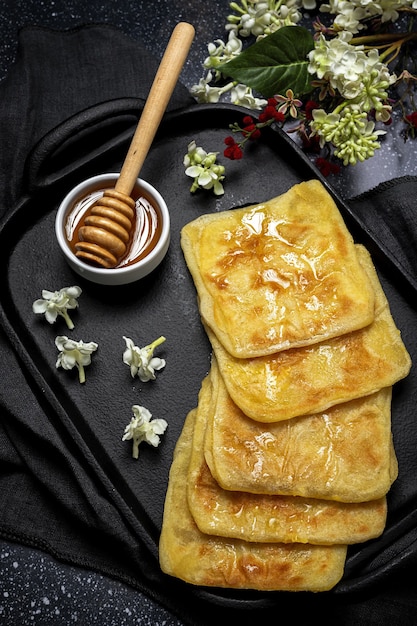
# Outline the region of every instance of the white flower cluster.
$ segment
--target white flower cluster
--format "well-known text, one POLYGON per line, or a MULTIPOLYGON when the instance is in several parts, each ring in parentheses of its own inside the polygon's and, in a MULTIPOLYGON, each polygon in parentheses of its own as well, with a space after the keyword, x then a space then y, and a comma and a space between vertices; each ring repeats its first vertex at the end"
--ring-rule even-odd
POLYGON ((376 131, 374 122, 367 120, 367 114, 354 106, 347 106, 339 113, 332 113, 328 114, 321 109, 314 110, 312 128, 320 137, 321 146, 326 142, 331 143, 335 146, 335 155, 343 161, 344 165, 354 164, 358 161, 362 161, 374 155, 375 150, 379 147, 378 140, 379 135, 385 131, 376 131))
POLYGON ((152 415, 149 410, 142 406, 133 404, 132 408, 133 416, 130 422, 125 428, 124 434, 121 441, 133 440, 132 457, 137 459, 139 455, 139 446, 143 441, 154 447, 158 446, 160 442, 160 437, 166 430, 168 423, 163 418, 152 419, 152 415))
MULTIPOLYGON (((369 25, 378 21, 383 24, 396 21, 402 11, 417 11, 417 0, 328 0, 319 6, 319 10, 329 16, 330 25, 326 27, 318 22, 314 25, 322 31, 315 39, 313 50, 309 54, 308 72, 312 75, 313 85, 320 86, 320 101, 332 102, 333 111, 317 108, 313 116, 312 130, 320 139, 320 144, 329 143, 335 148, 335 154, 346 163, 353 164, 372 155, 379 146, 378 139, 385 131, 375 131, 375 122, 389 123, 391 117, 392 107, 388 97, 389 87, 400 80, 390 71, 388 66, 399 50, 394 45, 380 53, 378 48, 364 47, 360 42, 352 41, 358 33, 364 33, 369 25), (329 132, 329 123, 335 128, 329 132), (353 120, 359 123, 356 127, 353 120)), ((252 109, 262 109, 267 101, 255 97, 250 87, 230 81, 226 84, 218 67, 242 53, 242 39, 251 37, 257 40, 269 35, 285 26, 294 26, 300 22, 303 12, 315 9, 317 5, 316 0, 241 0, 230 3, 233 14, 228 15, 225 28, 229 38, 226 43, 220 39, 208 45, 209 56, 204 60, 205 76, 190 90, 199 102, 218 102, 224 95, 233 103, 252 109)))
MULTIPOLYGON (((284 26, 296 25, 301 19, 301 11, 315 8, 316 0, 242 0, 240 4, 234 1, 229 6, 236 12, 228 16, 225 28, 228 33, 228 42, 218 39, 208 45, 209 56, 202 62, 207 74, 190 90, 199 103, 216 103, 227 93, 231 103, 251 109, 258 110, 266 106, 266 101, 253 95, 251 88, 231 81, 225 84, 219 84, 222 77, 218 67, 242 53, 242 39, 253 35, 258 39, 268 35, 284 26)), ((355 33, 365 27, 362 21, 371 16, 380 16, 384 21, 398 19, 398 7, 406 5, 412 6, 417 5, 417 0, 382 0, 378 3, 367 0, 332 0, 327 4, 321 5, 320 10, 335 15, 332 28, 340 35, 328 42, 322 34, 317 41, 310 60, 310 71, 329 81, 333 88, 339 91, 343 97, 355 97, 347 89, 358 88, 358 76, 364 76, 371 64, 376 65, 379 58, 375 50, 371 55, 366 55, 361 47, 352 46, 348 43, 355 33)), ((380 63, 374 70, 378 69, 380 76, 376 76, 374 71, 373 82, 389 81, 387 86, 396 79, 390 75, 386 67, 380 63)), ((385 97, 374 99, 377 103, 385 97)))
MULTIPOLYGON (((35 314, 44 314, 48 323, 53 324, 57 321, 58 316, 62 317, 66 322, 68 329, 73 330, 74 325, 67 311, 78 307, 78 299, 82 292, 81 287, 75 286, 66 287, 56 291, 42 290, 42 297, 34 301, 32 305, 32 309, 35 314)), ((82 340, 76 341, 64 335, 56 336, 55 343, 59 353, 56 363, 56 369, 61 367, 65 370, 72 370, 75 366, 78 370, 80 383, 84 383, 86 379, 85 374, 85 367, 91 363, 91 354, 97 350, 98 344, 94 342, 83 342, 82 340)))
POLYGON ((64 318, 68 328, 72 330, 74 325, 68 314, 68 310, 78 308, 78 298, 82 292, 81 288, 77 286, 70 286, 56 291, 42 290, 42 298, 35 300, 32 306, 34 314, 44 314, 47 321, 52 325, 56 320, 58 315, 64 318))
POLYGON ((185 174, 193 179, 193 183, 190 190, 193 194, 198 188, 207 189, 213 189, 215 195, 222 195, 224 192, 223 183, 225 167, 216 163, 218 152, 207 152, 193 140, 188 144, 188 151, 183 160, 183 163, 186 168, 185 174))
POLYGON ((218 38, 214 43, 208 43, 208 49, 209 55, 204 61, 203 66, 207 69, 214 69, 214 77, 217 79, 221 78, 221 74, 215 68, 220 65, 227 62, 240 54, 243 44, 234 31, 230 31, 227 43, 218 38))
MULTIPOLYGON (((164 359, 154 356, 154 350, 167 339, 162 335, 150 344, 142 348, 136 346, 130 338, 123 336, 126 346, 123 356, 123 362, 130 367, 130 373, 133 378, 137 376, 143 382, 148 382, 156 378, 156 372, 164 368, 166 363, 164 359)), ((32 309, 35 314, 44 314, 47 321, 52 325, 59 316, 63 317, 69 329, 73 329, 74 325, 68 314, 68 309, 74 309, 78 307, 78 298, 82 292, 81 288, 77 286, 71 286, 56 291, 42 290, 42 297, 33 302, 32 309)), ((160 437, 165 431, 168 425, 164 419, 151 419, 152 415, 144 406, 132 405, 133 416, 130 422, 125 428, 122 441, 133 439, 133 457, 138 459, 138 450, 140 443, 144 441, 156 448, 160 442, 160 437)), ((85 367, 91 364, 91 356, 98 348, 98 344, 92 341, 88 342, 73 340, 64 335, 60 335, 55 338, 55 345, 59 352, 56 362, 56 369, 61 368, 67 371, 77 367, 79 383, 86 383, 85 367)))
POLYGON ((359 104, 363 102, 364 110, 379 109, 381 101, 387 98, 386 90, 395 80, 395 76, 390 74, 388 67, 380 61, 378 51, 374 49, 366 53, 363 47, 352 45, 339 36, 328 41, 321 34, 315 46, 309 55, 309 72, 322 80, 326 81, 333 90, 338 91, 343 98, 351 100, 355 98, 359 104))
MULTIPOLYGON (((160 437, 165 431, 168 425, 165 419, 151 419, 152 415, 148 409, 139 405, 132 405, 133 416, 130 422, 125 428, 122 441, 133 440, 132 457, 137 459, 139 454, 139 446, 143 441, 155 447, 159 445, 160 437)), ((165 367, 166 363, 164 359, 154 356, 154 350, 166 340, 164 336, 161 336, 150 344, 142 348, 135 345, 132 339, 124 336, 126 348, 123 354, 123 362, 130 367, 130 371, 132 378, 137 377, 143 382, 148 382, 156 379, 155 371, 159 371, 165 367)))
POLYGON ((396 77, 382 60, 377 49, 365 50, 364 46, 350 44, 353 35, 363 27, 360 21, 366 17, 378 15, 387 20, 394 20, 398 18, 397 8, 404 3, 397 0, 385 1, 377 3, 366 0, 356 0, 349 2, 342 0, 331 0, 330 5, 321 5, 321 10, 336 14, 333 26, 338 35, 328 41, 322 33, 317 40, 314 48, 309 54, 309 72, 322 82, 323 92, 340 95, 343 101, 330 113, 320 109, 313 110, 313 121, 311 125, 313 132, 319 136, 321 145, 327 142, 335 147, 335 155, 342 160, 345 165, 362 161, 374 155, 375 150, 379 148, 378 137, 386 133, 381 130, 375 132, 375 123, 366 119, 367 115, 373 110, 377 121, 387 122, 390 118, 392 108, 388 101, 388 88, 396 82, 396 77))
POLYGON ((381 0, 378 2, 373 2, 369 0, 330 0, 328 4, 322 4, 320 10, 336 16, 332 25, 336 31, 346 31, 355 34, 366 28, 365 22, 371 18, 380 17, 382 22, 393 22, 397 20, 399 16, 399 9, 408 8, 417 9, 417 0, 381 0))
POLYGON ((315 8, 316 4, 315 0, 306 0, 302 2, 299 0, 288 0, 285 2, 278 0, 242 0, 241 5, 236 2, 231 2, 230 7, 237 13, 228 16, 227 21, 226 30, 235 32, 241 37, 247 37, 252 35, 257 38, 266 36, 285 26, 297 24, 301 19, 302 15, 300 11, 301 8, 310 9, 315 8))
POLYGON ((157 378, 155 372, 164 368, 166 363, 164 359, 153 356, 155 348, 165 341, 165 337, 162 336, 150 344, 142 348, 136 346, 130 338, 123 336, 126 344, 126 348, 123 354, 123 362, 129 366, 132 379, 137 375, 142 382, 148 382, 157 378))
POLYGON ((203 66, 207 71, 197 84, 191 87, 191 94, 195 96, 199 103, 217 103, 223 95, 227 94, 231 103, 254 110, 261 110, 267 103, 265 99, 256 97, 250 87, 240 83, 232 82, 219 86, 222 76, 217 68, 222 64, 236 57, 241 53, 243 44, 242 39, 253 36, 257 39, 267 36, 284 26, 296 25, 302 17, 300 10, 316 8, 316 0, 241 0, 240 4, 233 2, 229 6, 236 12, 227 17, 225 28, 228 33, 227 43, 220 38, 208 44, 209 55, 204 61, 203 66))
POLYGON ((80 383, 85 383, 85 367, 91 363, 91 354, 97 350, 98 344, 92 341, 88 342, 83 342, 82 340, 76 341, 65 336, 56 336, 55 343, 56 347, 60 351, 56 363, 56 368, 62 367, 65 370, 71 370, 75 366, 78 370, 80 383))

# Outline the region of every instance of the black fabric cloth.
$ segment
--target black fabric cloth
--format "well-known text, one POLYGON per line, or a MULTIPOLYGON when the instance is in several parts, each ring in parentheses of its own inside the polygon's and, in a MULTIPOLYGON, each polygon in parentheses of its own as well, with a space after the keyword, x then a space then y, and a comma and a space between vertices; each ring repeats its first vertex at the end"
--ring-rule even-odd
MULTIPOLYGON (((29 152, 44 135, 67 119, 89 107, 117 98, 134 98, 139 109, 143 106, 159 62, 145 49, 115 28, 105 25, 91 25, 64 32, 34 27, 21 29, 16 61, 13 69, 0 85, 1 106, 0 134, 2 147, 0 155, 0 213, 14 205, 23 188, 23 171, 29 152)), ((192 100, 185 88, 179 82, 169 103, 168 110, 191 104, 192 100)))
MULTIPOLYGON (((173 611, 189 624, 211 624, 220 617, 237 619, 243 624, 275 618, 288 610, 297 623, 308 623, 313 615, 325 623, 356 624, 414 624, 417 607, 416 585, 413 576, 417 561, 417 496, 407 482, 399 482, 395 494, 396 516, 385 539, 386 551, 374 553, 372 541, 366 553, 361 551, 350 560, 351 571, 358 570, 357 592, 344 593, 343 583, 336 593, 312 595, 271 594, 266 602, 258 603, 255 595, 249 607, 238 593, 234 601, 222 602, 221 595, 196 590, 162 575, 158 568, 156 551, 142 537, 135 522, 135 514, 118 493, 113 493, 98 460, 93 458, 88 448, 77 445, 69 430, 63 427, 29 374, 25 365, 2 331, 0 335, 1 378, 0 383, 0 491, 2 502, 0 513, 0 533, 4 538, 40 548, 62 560, 113 576, 143 591, 173 611), (367 568, 380 571, 374 586, 362 584, 361 577, 366 577, 367 568)), ((2 139, 0 174, 0 212, 4 215, 14 211, 24 197, 44 184, 53 185, 65 172, 65 163, 72 152, 71 133, 77 131, 77 146, 82 132, 90 142, 89 125, 94 118, 94 132, 105 130, 107 123, 118 123, 123 137, 132 130, 132 119, 142 108, 158 62, 139 45, 111 27, 93 25, 65 33, 33 28, 22 30, 16 64, 0 88, 0 135, 2 139), (65 139, 65 150, 59 145, 65 139)), ((381 248, 410 283, 410 308, 414 301, 413 287, 417 274, 416 251, 417 224, 416 219, 417 178, 396 179, 352 200, 348 205, 371 235, 378 255, 381 248)), ((412 415, 407 415, 404 433, 399 425, 395 435, 405 448, 405 466, 400 471, 417 472, 412 415)), ((171 110, 192 104, 187 90, 179 84, 170 104, 171 110)), ((416 327, 405 328, 408 343, 414 342, 416 327)), ((390 297, 396 298, 394 278, 390 287, 390 297)), ((103 140, 100 150, 114 149, 103 140)), ((406 392, 415 397, 415 390, 408 388, 406 392)), ((88 162, 82 165, 88 173, 88 162)))
POLYGON ((377 187, 350 200, 349 205, 365 226, 373 235, 380 248, 387 252, 397 263, 400 271, 412 284, 416 285, 417 253, 417 234, 416 227, 417 199, 416 190, 417 176, 404 176, 381 184, 377 187))

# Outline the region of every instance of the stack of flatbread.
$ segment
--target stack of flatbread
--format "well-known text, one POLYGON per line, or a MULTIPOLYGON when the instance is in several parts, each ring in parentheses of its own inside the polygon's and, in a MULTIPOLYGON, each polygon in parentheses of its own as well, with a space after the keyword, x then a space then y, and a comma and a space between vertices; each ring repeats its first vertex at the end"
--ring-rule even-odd
POLYGON ((342 578, 348 545, 378 537, 385 528, 387 509, 386 495, 399 472, 391 432, 391 387, 408 374, 411 362, 366 248, 354 243, 332 198, 318 180, 296 185, 286 193, 263 204, 202 216, 183 227, 182 249, 196 287, 201 317, 213 349, 211 369, 202 383, 197 406, 190 411, 177 444, 169 478, 160 543, 160 562, 162 571, 196 585, 265 590, 328 591, 342 578))

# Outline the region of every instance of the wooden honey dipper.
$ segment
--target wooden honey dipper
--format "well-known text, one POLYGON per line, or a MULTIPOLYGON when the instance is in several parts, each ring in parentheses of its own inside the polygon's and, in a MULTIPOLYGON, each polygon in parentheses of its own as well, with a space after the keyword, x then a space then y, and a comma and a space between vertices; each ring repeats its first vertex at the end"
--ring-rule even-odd
POLYGON ((83 219, 83 223, 78 232, 79 241, 75 244, 76 256, 85 261, 106 268, 115 268, 127 251, 135 221, 135 201, 131 196, 135 184, 178 79, 194 37, 194 27, 190 24, 183 22, 177 24, 173 31, 155 77, 120 173, 114 188, 105 191, 103 197, 90 207, 83 219))

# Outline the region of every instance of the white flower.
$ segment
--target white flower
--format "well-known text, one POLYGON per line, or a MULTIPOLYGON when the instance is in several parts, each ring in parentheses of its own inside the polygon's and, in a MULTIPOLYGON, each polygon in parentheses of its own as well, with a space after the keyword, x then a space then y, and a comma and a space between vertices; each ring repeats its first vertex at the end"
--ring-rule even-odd
POLYGON ((395 22, 399 16, 399 9, 409 4, 403 0, 380 0, 378 3, 371 0, 330 0, 328 4, 321 5, 320 10, 326 12, 336 15, 333 26, 338 30, 349 30, 353 33, 357 33, 361 29, 366 28, 366 23, 372 18, 379 16, 381 17, 381 22, 395 22))
POLYGON ((157 357, 153 357, 153 353, 155 348, 165 341, 165 337, 161 336, 156 340, 143 348, 137 347, 130 338, 123 336, 126 344, 126 349, 123 354, 123 362, 129 366, 132 379, 137 375, 142 382, 146 382, 156 379, 155 371, 161 370, 166 365, 165 360, 157 357))
POLYGON ((192 194, 199 188, 208 189, 213 189, 215 195, 221 195, 225 192, 222 183, 224 179, 225 167, 216 163, 218 152, 207 152, 193 140, 188 145, 188 151, 183 160, 186 175, 194 179, 193 183, 190 189, 192 194))
MULTIPOLYGON (((216 68, 220 65, 225 63, 239 55, 242 50, 242 42, 236 35, 234 31, 230 31, 229 34, 227 44, 220 39, 215 40, 215 42, 208 44, 208 49, 209 55, 205 60, 203 64, 204 68, 212 68, 215 72, 215 78, 216 80, 221 78, 221 73, 216 68)), ((209 83, 212 79, 212 75, 210 74, 211 77, 209 83)))
POLYGON ((352 93, 355 83, 357 86, 356 91, 360 90, 361 78, 364 74, 366 66, 366 55, 363 50, 363 46, 353 46, 339 37, 328 41, 321 35, 316 43, 314 49, 310 52, 308 56, 310 63, 308 67, 309 72, 317 75, 319 79, 328 80, 333 88, 338 90, 343 96, 345 85, 352 93))
POLYGON ((351 45, 343 36, 328 41, 321 35, 314 48, 309 54, 309 64, 308 69, 310 73, 315 73, 319 79, 327 80, 332 88, 339 91, 340 95, 347 100, 355 100, 355 104, 359 105, 364 111, 370 111, 373 107, 377 110, 381 109, 387 97, 387 88, 396 81, 395 76, 390 74, 388 67, 380 61, 379 53, 376 49, 372 49, 366 54, 362 46, 351 45))
POLYGON ((252 89, 242 84, 237 84, 232 88, 231 95, 231 100, 232 104, 239 105, 250 109, 257 110, 261 109, 267 104, 267 100, 259 98, 256 98, 253 94, 252 89))
POLYGON ((328 12, 336 15, 333 25, 336 31, 348 31, 353 34, 357 33, 365 27, 361 22, 367 15, 366 9, 362 6, 358 6, 353 2, 345 0, 331 0, 330 4, 325 4, 321 5, 320 10, 323 12, 328 12))
POLYGON ((71 286, 53 292, 48 290, 42 290, 42 299, 38 299, 33 302, 32 309, 35 314, 45 314, 45 318, 50 324, 54 323, 59 315, 64 318, 69 329, 73 329, 74 325, 67 312, 68 309, 74 309, 78 307, 78 303, 77 299, 82 292, 81 288, 77 286, 71 286))
POLYGON ((222 95, 230 90, 233 86, 233 82, 228 83, 222 87, 217 87, 209 85, 213 79, 213 74, 209 71, 204 79, 204 77, 202 77, 197 85, 193 85, 190 89, 190 93, 197 99, 198 103, 217 103, 222 95))
POLYGON ((157 447, 160 442, 160 437, 165 431, 168 425, 164 419, 152 419, 152 414, 145 407, 137 405, 132 405, 133 416, 130 422, 125 428, 124 434, 121 441, 133 440, 133 445, 132 456, 137 459, 139 455, 139 445, 144 441, 150 445, 157 447))
MULTIPOLYGON (((281 0, 241 0, 240 6, 237 2, 233 2, 229 5, 237 14, 232 14, 227 17, 227 21, 226 30, 230 30, 234 31, 241 37, 248 37, 251 35, 260 38, 271 34, 283 26, 296 24, 301 18, 301 14, 298 10, 303 3, 299 0, 288 0, 284 2, 281 0)), ((314 0, 305 0, 310 9, 315 4, 314 0)))
POLYGON ((78 369, 79 373, 79 383, 85 383, 85 374, 84 367, 91 363, 91 354, 98 349, 98 343, 92 342, 84 343, 82 340, 78 341, 72 340, 65 336, 57 336, 55 340, 55 344, 60 353, 56 362, 56 368, 61 367, 66 370, 71 370, 75 365, 78 369))

